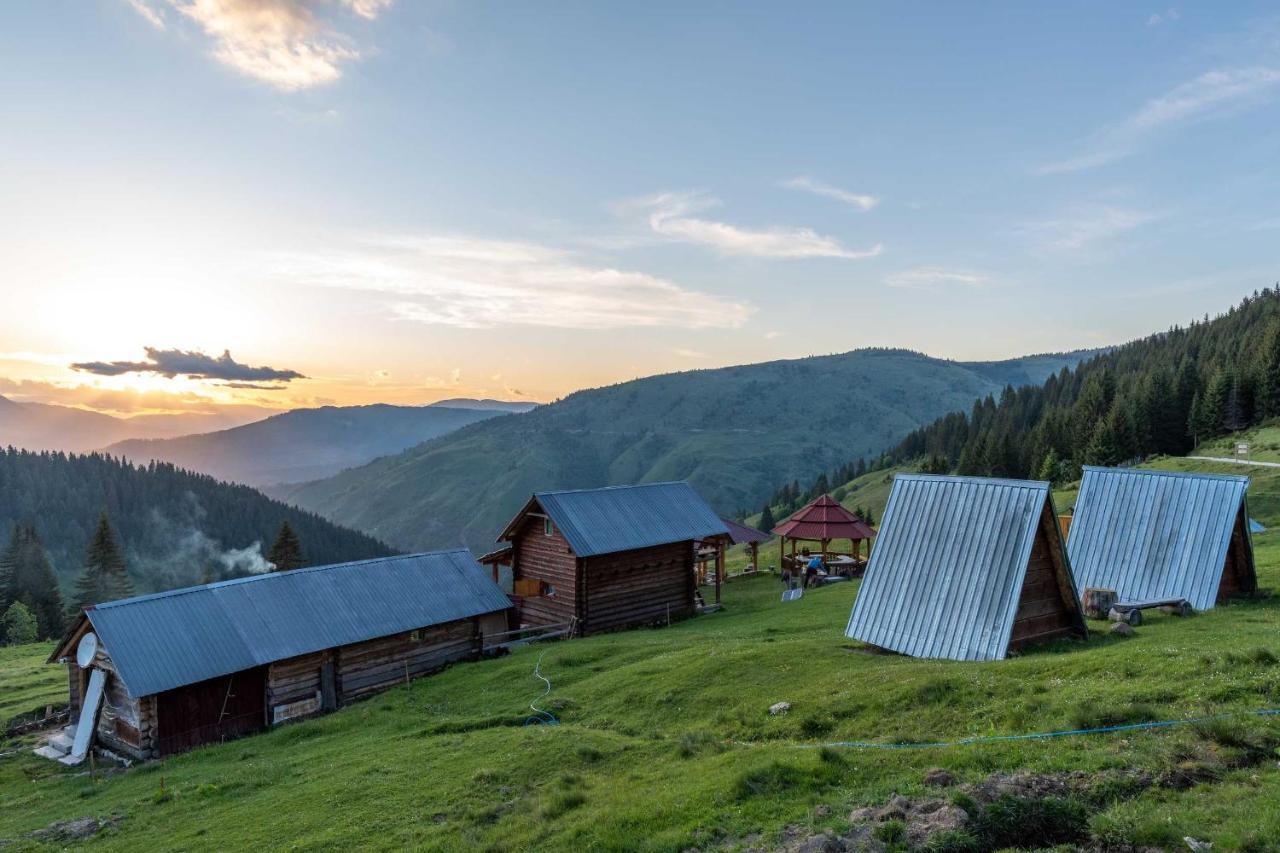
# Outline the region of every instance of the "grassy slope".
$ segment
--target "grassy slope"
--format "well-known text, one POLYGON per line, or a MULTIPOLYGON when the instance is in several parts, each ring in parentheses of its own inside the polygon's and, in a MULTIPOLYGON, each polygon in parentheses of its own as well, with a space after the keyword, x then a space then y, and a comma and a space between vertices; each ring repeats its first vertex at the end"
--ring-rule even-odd
MULTIPOLYGON (((1066 643, 993 665, 938 662, 852 653, 840 635, 856 589, 846 584, 812 592, 798 603, 781 605, 776 581, 765 576, 725 587, 726 611, 661 630, 630 632, 522 650, 504 659, 464 665, 324 718, 91 782, 26 754, 0 759, 0 839, 81 814, 124 813, 125 823, 95 845, 110 849, 278 846, 312 849, 359 844, 374 848, 633 848, 675 850, 764 832, 767 840, 789 823, 840 827, 851 806, 882 801, 891 792, 919 793, 924 770, 942 765, 971 780, 996 771, 1137 767, 1157 770, 1214 748, 1194 729, 921 750, 843 751, 835 760, 811 747, 828 740, 918 741, 1068 728, 1091 723, 1173 717, 1280 706, 1280 665, 1260 648, 1280 655, 1280 600, 1231 604, 1186 621, 1157 614, 1127 642, 1096 633, 1087 645, 1066 643), (529 702, 542 692, 532 672, 538 657, 554 688, 546 703, 564 722, 558 727, 521 727, 529 702), (794 704, 790 714, 771 718, 766 708, 780 699, 794 704), (835 806, 829 817, 813 817, 818 803, 835 806)), ((1155 791, 1109 806, 1092 820, 1108 837, 1173 846, 1183 834, 1216 841, 1218 849, 1280 844, 1280 767, 1266 762, 1183 792, 1155 791)), ((1280 472, 1266 472, 1251 489, 1255 515, 1273 529, 1280 527, 1280 472)), ((1280 583, 1280 536, 1269 531, 1256 539, 1262 585, 1280 583)), ((1241 727, 1278 733, 1280 723, 1252 721, 1241 727)))
POLYGON ((52 651, 51 644, 38 643, 32 645, 0 647, 0 731, 8 720, 42 711, 47 705, 64 706, 67 700, 67 689, 64 673, 53 667, 46 666, 44 662, 52 651))

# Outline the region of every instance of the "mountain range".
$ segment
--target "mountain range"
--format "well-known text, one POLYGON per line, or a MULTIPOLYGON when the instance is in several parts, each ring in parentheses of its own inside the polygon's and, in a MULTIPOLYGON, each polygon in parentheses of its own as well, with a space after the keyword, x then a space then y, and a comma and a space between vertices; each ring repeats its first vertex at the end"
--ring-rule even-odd
POLYGON ((138 462, 161 461, 227 481, 259 486, 323 478, 381 456, 392 454, 473 423, 509 413, 529 410, 533 404, 486 400, 453 399, 426 406, 375 405, 297 409, 226 430, 166 439, 132 439, 105 446, 104 452, 138 462))
POLYGON ((77 408, 41 403, 15 401, 0 395, 0 447, 10 446, 34 450, 59 450, 69 452, 83 452, 98 449, 112 443, 131 438, 163 438, 234 427, 272 413, 255 407, 243 407, 208 413, 147 414, 123 418, 77 408))
POLYGON ((408 550, 460 544, 483 549, 532 491, 687 478, 722 513, 760 506, 781 483, 805 479, 852 459, 877 456, 914 429, 1008 386, 1037 385, 1065 367, 1073 367, 1098 351, 1043 355, 993 362, 955 362, 904 350, 866 349, 843 354, 662 375, 575 393, 526 413, 476 423, 394 454, 316 481, 267 489, 272 495, 408 550))

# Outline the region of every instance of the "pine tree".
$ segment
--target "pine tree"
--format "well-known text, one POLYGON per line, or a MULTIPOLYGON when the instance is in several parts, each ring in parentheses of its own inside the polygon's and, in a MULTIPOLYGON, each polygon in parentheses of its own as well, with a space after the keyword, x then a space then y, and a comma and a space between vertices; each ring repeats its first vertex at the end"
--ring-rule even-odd
POLYGON ((117 544, 115 536, 105 512, 100 515, 97 527, 88 547, 84 569, 76 582, 75 603, 77 611, 95 604, 130 597, 133 593, 132 584, 128 576, 126 564, 117 544))
POLYGON ((0 616, 0 644, 9 645, 21 645, 33 643, 38 639, 38 626, 36 618, 29 608, 20 601, 14 601, 0 616))
POLYGON ((304 563, 299 539, 286 519, 282 524, 278 535, 268 554, 268 561, 274 565, 274 571, 288 571, 302 567, 304 563))
POLYGON ((766 503, 762 510, 759 524, 762 531, 769 532, 776 526, 776 522, 770 504, 766 503))
POLYGON ((55 573, 33 524, 28 522, 15 525, 10 544, 3 559, 7 588, 0 596, 6 610, 15 602, 21 602, 36 617, 38 637, 42 639, 56 638, 61 635, 63 628, 62 600, 55 573))

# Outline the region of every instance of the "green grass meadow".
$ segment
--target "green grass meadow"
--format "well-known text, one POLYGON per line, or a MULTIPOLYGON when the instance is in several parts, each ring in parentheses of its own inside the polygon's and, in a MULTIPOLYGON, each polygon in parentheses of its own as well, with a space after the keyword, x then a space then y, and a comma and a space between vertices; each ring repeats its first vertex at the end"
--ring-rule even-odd
MULTIPOLYGON (((851 808, 882 803, 892 792, 921 796, 925 771, 940 766, 971 782, 998 772, 1081 770, 1105 779, 1111 771, 1188 772, 1190 786, 1129 791, 1102 786, 1082 805, 1088 844, 1183 848, 1182 835, 1214 841, 1216 850, 1280 850, 1280 719, 1250 716, 1248 712, 1280 706, 1280 598, 1233 602, 1187 620, 1156 613, 1129 639, 1113 638, 1099 622, 1088 642, 1062 642, 999 663, 955 663, 871 654, 841 635, 857 589, 851 582, 810 591, 798 602, 782 604, 777 578, 761 575, 725 585, 723 611, 673 625, 525 648, 499 659, 461 665, 319 719, 122 771, 90 777, 19 750, 0 758, 0 839, 15 839, 14 850, 43 849, 24 834, 58 820, 116 814, 124 820, 85 845, 102 850, 268 849, 727 850, 778 844, 787 825, 844 831, 851 808), (822 748, 837 741, 870 741, 886 746, 1236 713, 1222 722, 1142 731, 932 748, 822 748), (532 700, 556 714, 560 725, 525 725, 532 700), (553 688, 546 698, 533 670, 539 661, 553 688), (790 701, 791 712, 771 717, 769 705, 790 701)), ((63 671, 41 666, 47 647, 0 651, 0 702, 34 670, 48 673, 42 687, 25 686, 32 697, 62 695, 63 671)), ((1280 525, 1279 470, 1256 479, 1253 514, 1273 529, 1280 525)), ((1255 538, 1262 586, 1280 584, 1280 537, 1270 531, 1255 538)), ((868 483, 846 501, 867 505, 884 483, 868 483)))

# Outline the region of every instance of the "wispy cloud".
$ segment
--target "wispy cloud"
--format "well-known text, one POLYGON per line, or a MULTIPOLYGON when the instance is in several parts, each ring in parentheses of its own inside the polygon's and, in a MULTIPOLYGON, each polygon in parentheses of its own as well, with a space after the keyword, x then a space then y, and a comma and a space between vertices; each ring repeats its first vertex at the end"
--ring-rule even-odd
POLYGON ((621 210, 645 210, 648 225, 652 232, 667 239, 710 246, 725 254, 772 258, 829 258, 862 259, 877 256, 882 252, 882 246, 877 244, 865 249, 853 250, 845 248, 836 239, 819 234, 808 228, 778 227, 751 229, 696 216, 719 205, 719 200, 697 193, 664 193, 622 204, 621 210))
POLYGON ((1111 240, 1149 223, 1162 218, 1165 214, 1109 205, 1085 205, 1070 209, 1060 217, 1034 222, 1024 226, 1020 230, 1034 238, 1038 249, 1069 252, 1085 249, 1099 243, 1111 240))
POLYGON ((799 176, 783 182, 782 186, 787 188, 806 192, 834 199, 863 211, 868 211, 878 205, 880 200, 872 195, 856 193, 826 184, 806 176, 799 176))
POLYGON ((1160 12, 1153 13, 1147 18, 1146 26, 1152 28, 1167 24, 1177 23, 1181 16, 1177 9, 1172 7, 1160 12))
POLYGON ((423 323, 468 328, 486 328, 516 325, 582 329, 613 329, 629 327, 734 328, 743 325, 755 309, 749 304, 695 291, 659 277, 590 263, 570 252, 531 243, 452 235, 378 236, 354 240, 347 247, 276 255, 269 262, 272 278, 292 283, 380 293, 395 317, 423 323))
MULTIPOLYGON (((294 91, 332 83, 341 77, 343 64, 359 59, 362 55, 348 36, 334 30, 329 23, 315 13, 319 5, 311 0, 162 0, 125 0, 141 15, 160 29, 166 29, 165 8, 195 23, 212 42, 212 54, 217 60, 240 73, 284 91, 294 91)), ((363 19, 371 20, 392 4, 393 0, 339 0, 338 6, 363 19)))
POLYGON ((1178 125, 1217 117, 1263 102, 1280 84, 1280 68, 1263 66, 1211 70, 1146 103, 1136 112, 1122 121, 1097 132, 1086 142, 1084 154, 1048 164, 1036 170, 1039 175, 1078 171, 1105 165, 1130 155, 1151 136, 1178 125))
POLYGON ((265 386, 257 383, 283 383, 306 377, 296 371, 262 366, 252 366, 237 362, 227 350, 220 356, 214 357, 198 351, 164 350, 153 347, 145 347, 146 361, 101 361, 81 362, 70 365, 73 370, 104 376, 117 376, 133 373, 149 373, 171 378, 183 376, 195 379, 223 380, 229 387, 263 390, 275 390, 276 385, 265 386))
POLYGON ((129 6, 153 26, 161 30, 166 29, 166 25, 161 13, 146 0, 126 0, 129 6))
POLYGON ((971 288, 980 288, 990 284, 990 278, 985 274, 970 270, 926 266, 899 271, 886 276, 885 282, 889 287, 929 291, 940 291, 958 287, 971 288))

